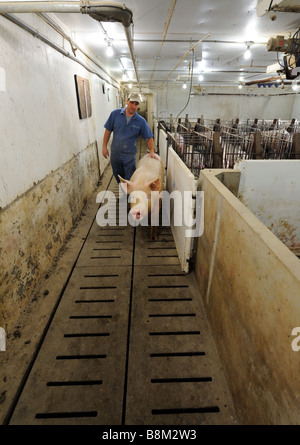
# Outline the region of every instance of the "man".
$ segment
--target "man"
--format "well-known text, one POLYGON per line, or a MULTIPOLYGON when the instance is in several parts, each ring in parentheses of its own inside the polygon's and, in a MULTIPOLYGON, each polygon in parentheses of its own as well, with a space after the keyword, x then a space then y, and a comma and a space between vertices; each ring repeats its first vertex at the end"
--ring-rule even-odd
POLYGON ((151 158, 156 157, 154 150, 153 134, 146 120, 137 113, 138 107, 142 100, 139 93, 131 93, 127 100, 127 107, 114 110, 110 115, 104 126, 105 130, 103 141, 102 153, 104 157, 108 158, 109 154, 107 147, 112 131, 113 133, 113 138, 111 146, 111 163, 114 176, 119 183, 118 174, 123 178, 129 180, 136 168, 136 157, 137 149, 136 142, 140 135, 147 142, 151 158))

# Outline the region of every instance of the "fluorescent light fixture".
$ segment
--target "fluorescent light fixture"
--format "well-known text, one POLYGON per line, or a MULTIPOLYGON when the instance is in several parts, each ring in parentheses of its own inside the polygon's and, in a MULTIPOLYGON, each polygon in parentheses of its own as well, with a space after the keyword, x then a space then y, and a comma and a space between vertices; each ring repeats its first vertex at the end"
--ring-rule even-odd
POLYGON ((183 85, 183 89, 186 89, 187 88, 187 84, 185 82, 183 85))
POLYGON ((198 78, 199 81, 202 81, 203 79, 204 78, 202 73, 201 72, 198 78))
POLYGON ((108 57, 112 57, 114 55, 114 51, 111 45, 111 39, 107 37, 106 39, 105 37, 105 40, 108 46, 106 50, 106 54, 108 57))
POLYGON ((114 53, 113 48, 109 45, 106 51, 106 54, 108 57, 112 57, 114 53))
POLYGON ((247 49, 246 50, 244 54, 244 58, 247 60, 250 59, 251 55, 250 46, 255 42, 246 42, 247 49))
POLYGON ((247 49, 244 54, 244 58, 247 60, 250 59, 251 55, 251 52, 248 46, 247 49))

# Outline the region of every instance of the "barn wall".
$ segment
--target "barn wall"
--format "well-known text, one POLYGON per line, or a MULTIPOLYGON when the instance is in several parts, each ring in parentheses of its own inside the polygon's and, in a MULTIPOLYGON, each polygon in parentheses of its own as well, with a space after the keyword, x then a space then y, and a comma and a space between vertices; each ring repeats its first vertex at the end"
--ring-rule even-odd
POLYGON ((241 177, 239 187, 238 197, 257 217, 261 221, 291 250, 300 255, 300 197, 299 193, 300 189, 300 160, 250 160, 240 162, 241 177))
POLYGON ((291 114, 291 116, 299 121, 300 119, 300 98, 299 93, 297 94, 295 94, 294 99, 293 106, 291 114))
POLYGON ((275 96, 278 91, 273 89, 273 95, 265 89, 254 87, 252 89, 246 88, 242 89, 225 87, 204 87, 199 95, 192 96, 188 102, 189 94, 189 87, 185 91, 180 83, 179 85, 170 85, 156 93, 155 110, 155 115, 160 118, 167 117, 172 114, 174 119, 178 116, 183 117, 187 114, 194 119, 202 116, 206 119, 214 119, 230 120, 238 118, 242 120, 258 118, 259 119, 270 119, 279 118, 283 120, 288 120, 292 118, 299 118, 299 111, 293 108, 295 95, 287 95, 275 96))
MULTIPOLYGON (((66 57, 0 15, 0 45, 1 49, 0 92, 0 124, 1 146, 0 181, 0 288, 0 325, 8 332, 30 298, 37 282, 49 269, 91 193, 95 188, 108 162, 101 156, 102 140, 104 131, 103 124, 118 102, 118 90, 113 86, 74 61, 66 57), (86 78, 90 84, 92 115, 86 119, 79 118, 74 75, 86 78)), ((35 14, 17 14, 19 18, 60 46, 72 53, 70 44, 35 14)), ((96 70, 89 61, 77 53, 76 56, 96 70)))
POLYGON ((300 286, 300 261, 262 222, 229 191, 223 183, 232 181, 220 181, 223 175, 235 175, 236 180, 236 172, 213 170, 201 170, 200 179, 201 189, 204 193, 204 234, 198 239, 198 243, 195 272, 201 296, 205 304, 234 401, 240 421, 244 424, 299 424, 300 407, 298 402, 300 394, 299 357, 298 339, 293 333, 293 329, 299 326, 300 314, 299 290, 300 286))

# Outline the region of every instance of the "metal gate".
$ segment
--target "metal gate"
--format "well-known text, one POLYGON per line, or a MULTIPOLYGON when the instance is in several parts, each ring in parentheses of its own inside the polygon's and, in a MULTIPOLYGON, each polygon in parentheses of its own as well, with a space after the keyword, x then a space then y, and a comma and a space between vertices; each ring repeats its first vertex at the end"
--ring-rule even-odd
POLYGON ((169 195, 175 197, 170 199, 171 208, 170 220, 170 224, 176 247, 178 256, 182 271, 188 273, 190 269, 190 262, 193 252, 194 236, 201 236, 203 232, 204 210, 204 202, 203 195, 197 191, 198 180, 171 146, 168 146, 168 141, 166 135, 161 128, 159 131, 159 143, 160 155, 163 161, 166 171, 166 187, 169 195), (198 219, 198 222, 193 230, 194 235, 192 235, 190 222, 198 219), (180 217, 180 222, 176 224, 175 214, 180 217), (180 198, 176 200, 176 192, 180 198), (176 211, 174 209, 175 205, 176 211))

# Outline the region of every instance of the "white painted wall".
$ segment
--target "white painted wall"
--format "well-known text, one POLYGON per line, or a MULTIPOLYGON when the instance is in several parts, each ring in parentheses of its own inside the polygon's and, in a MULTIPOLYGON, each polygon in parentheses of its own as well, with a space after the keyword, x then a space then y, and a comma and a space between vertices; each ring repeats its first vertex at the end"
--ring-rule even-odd
MULTIPOLYGON (((85 68, 64 56, 0 15, 0 46, 1 50, 0 67, 0 148, 1 152, 0 173, 0 208, 6 206, 52 172, 59 168, 95 140, 97 141, 100 154, 101 173, 108 162, 101 156, 102 139, 104 130, 103 125, 109 114, 117 105, 117 89, 106 83, 106 94, 102 92, 102 80, 97 76, 88 72, 85 68), (75 73, 90 80, 92 103, 92 118, 79 120, 74 77, 75 73), (108 101, 107 87, 110 88, 108 101)), ((21 19, 67 50, 71 52, 70 45, 58 34, 35 14, 17 14, 21 19)))
POLYGON ((293 108, 292 109, 291 116, 299 121, 300 121, 300 95, 299 93, 294 96, 293 108))
POLYGON ((238 193, 239 198, 256 216, 261 221, 284 243, 290 248, 300 250, 300 160, 247 160, 240 162, 240 166, 241 174, 238 193))
POLYGON ((181 85, 166 85, 165 88, 157 91, 155 97, 155 115, 160 118, 167 117, 172 114, 175 119, 180 112, 179 117, 185 117, 186 114, 193 118, 201 117, 202 115, 206 119, 214 119, 219 118, 223 120, 229 120, 239 118, 242 120, 258 118, 259 119, 271 119, 278 118, 284 120, 288 120, 294 117, 299 118, 299 106, 296 110, 294 106, 295 95, 285 95, 275 96, 276 92, 282 94, 286 91, 273 88, 271 97, 271 91, 266 92, 264 88, 253 87, 252 89, 224 88, 206 87, 196 96, 192 96, 188 102, 189 92, 189 88, 184 90, 181 85))

